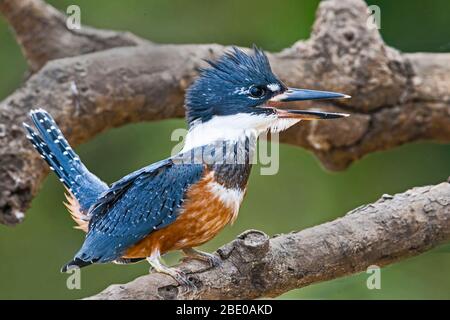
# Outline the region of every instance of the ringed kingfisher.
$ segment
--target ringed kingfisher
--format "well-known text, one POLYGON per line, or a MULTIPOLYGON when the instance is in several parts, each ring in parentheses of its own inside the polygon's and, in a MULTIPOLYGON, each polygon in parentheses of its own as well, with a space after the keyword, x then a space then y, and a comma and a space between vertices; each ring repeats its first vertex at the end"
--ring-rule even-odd
POLYGON ((277 78, 272 71, 267 57, 262 50, 254 46, 252 50, 247 52, 234 47, 215 61, 207 61, 209 66, 200 70, 200 75, 188 89, 185 98, 186 117, 189 127, 184 146, 180 153, 131 173, 109 186, 88 170, 68 143, 51 115, 42 109, 31 110, 30 115, 34 128, 24 123, 28 139, 58 177, 68 191, 66 204, 78 228, 86 232, 84 243, 72 260, 62 267, 62 273, 72 268, 111 262, 121 264, 132 263, 146 259, 155 270, 172 276, 180 285, 192 285, 181 270, 165 266, 160 260, 161 256, 169 251, 180 250, 188 257, 205 261, 211 265, 220 264, 220 258, 216 255, 199 251, 194 248, 210 240, 222 229, 237 218, 238 212, 246 190, 251 167, 250 155, 255 148, 258 136, 265 132, 281 132, 302 120, 333 119, 349 116, 347 114, 305 110, 290 110, 278 108, 282 102, 321 99, 350 98, 344 94, 332 92, 290 88, 277 78))

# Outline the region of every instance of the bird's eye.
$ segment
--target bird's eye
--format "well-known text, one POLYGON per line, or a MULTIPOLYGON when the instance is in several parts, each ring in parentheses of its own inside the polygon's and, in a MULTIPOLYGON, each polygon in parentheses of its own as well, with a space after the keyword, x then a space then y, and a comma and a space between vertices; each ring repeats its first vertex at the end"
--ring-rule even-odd
POLYGON ((249 92, 250 96, 254 97, 255 98, 260 98, 266 94, 266 89, 264 87, 258 86, 252 86, 251 88, 250 86, 249 92))

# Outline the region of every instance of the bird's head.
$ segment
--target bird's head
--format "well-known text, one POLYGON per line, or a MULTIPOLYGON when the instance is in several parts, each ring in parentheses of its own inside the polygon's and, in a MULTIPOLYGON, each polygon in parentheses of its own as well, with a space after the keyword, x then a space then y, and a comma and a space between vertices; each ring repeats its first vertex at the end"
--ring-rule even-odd
POLYGON ((230 51, 226 53, 216 61, 207 61, 210 66, 201 70, 200 76, 188 89, 185 102, 187 119, 191 131, 195 130, 200 136, 209 136, 209 140, 230 138, 248 131, 254 131, 258 133, 266 131, 278 132, 286 129, 301 120, 326 119, 333 119, 347 116, 346 114, 304 110, 295 110, 279 109, 274 106, 284 102, 306 100, 345 98, 350 97, 341 93, 301 89, 289 88, 273 74, 267 57, 263 51, 254 46, 252 53, 247 53, 235 47, 230 51))

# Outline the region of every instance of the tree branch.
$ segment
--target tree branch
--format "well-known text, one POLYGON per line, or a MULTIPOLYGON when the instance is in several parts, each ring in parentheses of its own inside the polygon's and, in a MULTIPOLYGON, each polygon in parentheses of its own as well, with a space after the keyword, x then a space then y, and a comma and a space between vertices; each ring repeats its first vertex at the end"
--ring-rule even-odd
MULTIPOLYGON (((12 225, 21 221, 28 206, 48 171, 26 140, 21 125, 30 109, 42 106, 53 114, 71 143, 75 145, 88 140, 101 131, 132 122, 155 120, 184 116, 183 101, 184 90, 192 82, 203 59, 217 57, 227 48, 219 45, 156 45, 130 41, 138 46, 102 50, 114 46, 114 41, 102 46, 102 37, 85 37, 66 29, 63 24, 63 16, 39 0, 26 0, 18 1, 0 0, 0 9, 14 28, 25 53, 34 67, 45 66, 28 79, 24 85, 0 103, 0 222, 12 225), (39 28, 45 31, 48 40, 34 42, 26 33, 39 28), (74 82, 78 85, 81 105, 74 104, 70 86, 74 82), (69 37, 74 49, 66 52, 59 47, 65 37, 69 37), (92 53, 62 59, 47 61, 58 57, 84 53, 85 41, 90 43, 88 52, 92 53), (30 25, 18 23, 27 10, 31 10, 30 25), (52 32, 44 28, 52 24, 52 32)), ((402 54, 384 44, 377 30, 368 30, 366 26, 367 8, 362 0, 329 0, 321 3, 310 39, 269 56, 275 72, 287 83, 294 86, 345 92, 354 97, 344 102, 329 102, 315 103, 314 107, 331 110, 352 112, 352 118, 328 122, 313 122, 292 128, 282 136, 282 141, 304 147, 314 152, 328 169, 341 170, 368 153, 394 147, 406 142, 427 139, 444 142, 450 142, 450 54, 402 54)), ((128 45, 127 36, 118 45, 128 45)), ((104 31, 92 30, 97 35, 104 31)))
POLYGON ((275 297, 290 290, 364 271, 371 265, 383 266, 421 253, 442 243, 450 240, 450 184, 446 182, 433 186, 415 188, 394 196, 386 195, 375 203, 360 207, 350 212, 342 218, 298 232, 276 236, 271 238, 259 231, 251 230, 245 232, 236 239, 220 248, 217 252, 222 259, 222 263, 219 267, 209 268, 197 261, 182 262, 178 267, 189 275, 198 288, 196 293, 190 292, 183 294, 172 278, 162 274, 154 273, 140 277, 129 283, 121 285, 112 285, 102 292, 88 299, 252 299, 262 297, 275 297))
POLYGON ((69 30, 66 26, 66 16, 51 6, 40 0, 0 0, 0 11, 13 29, 17 40, 20 45, 29 65, 30 71, 34 72, 40 69, 47 61, 60 58, 74 56, 103 50, 115 47, 132 46, 150 42, 142 39, 130 33, 96 29, 82 26, 81 30, 69 30))

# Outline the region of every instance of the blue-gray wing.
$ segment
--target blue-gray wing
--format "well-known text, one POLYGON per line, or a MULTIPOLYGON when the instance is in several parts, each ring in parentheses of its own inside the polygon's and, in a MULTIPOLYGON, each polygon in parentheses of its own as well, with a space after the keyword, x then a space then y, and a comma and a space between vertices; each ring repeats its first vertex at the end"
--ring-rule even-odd
POLYGON ((200 180, 203 174, 203 166, 199 164, 174 164, 171 159, 167 159, 133 173, 116 182, 93 206, 90 213, 92 217, 89 225, 89 229, 84 244, 74 258, 89 262, 109 262, 121 257, 128 248, 144 238, 153 231, 161 228, 173 222, 177 216, 189 186, 200 180))

